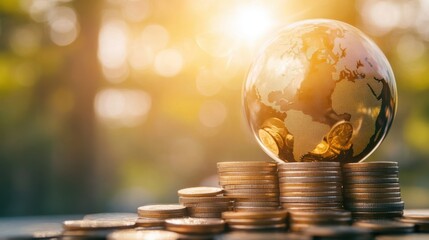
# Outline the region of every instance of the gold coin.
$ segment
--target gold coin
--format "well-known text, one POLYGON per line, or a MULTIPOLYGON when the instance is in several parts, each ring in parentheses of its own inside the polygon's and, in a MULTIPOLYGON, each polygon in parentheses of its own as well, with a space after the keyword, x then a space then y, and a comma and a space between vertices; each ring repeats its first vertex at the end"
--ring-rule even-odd
POLYGON ((248 167, 242 166, 239 166, 235 167, 218 167, 218 169, 217 169, 219 174, 226 174, 230 172, 238 173, 241 172, 253 172, 251 173, 260 172, 266 172, 270 174, 273 174, 277 172, 277 168, 276 166, 252 167, 254 166, 248 167))
POLYGON ((347 121, 340 121, 333 126, 328 134, 327 140, 330 146, 336 149, 343 150, 348 150, 351 146, 350 140, 351 140, 353 133, 353 127, 351 123, 347 121))
POLYGON ((231 211, 222 213, 222 218, 227 219, 252 219, 271 218, 275 218, 279 217, 286 218, 288 214, 288 212, 283 210, 269 210, 271 211, 251 212, 233 212, 231 211))
POLYGON ((126 230, 116 231, 108 235, 107 239, 110 240, 121 240, 125 239, 130 240, 139 240, 143 239, 160 240, 174 240, 179 239, 180 235, 176 233, 170 231, 160 230, 146 230, 142 231, 136 230, 132 229, 134 230, 126 230))
POLYGON ((230 203, 231 200, 223 196, 215 196, 213 197, 179 197, 179 201, 180 203, 186 205, 184 204, 196 203, 194 204, 201 203, 214 203, 212 204, 219 203, 230 203))
POLYGON ((170 219, 166 220, 166 229, 172 231, 182 233, 219 233, 224 231, 225 227, 225 221, 221 219, 211 218, 178 218, 174 219, 170 219))
POLYGON ((310 153, 318 155, 322 155, 326 153, 329 149, 329 143, 327 143, 324 139, 322 142, 317 145, 315 149, 310 152, 310 153))
POLYGON ((243 172, 245 171, 237 172, 225 172, 219 173, 219 176, 227 177, 228 176, 262 176, 260 175, 267 176, 277 176, 277 172, 272 172, 274 171, 268 172, 270 171, 263 171, 258 170, 254 171, 249 171, 243 172))
POLYGON ((277 176, 269 175, 253 175, 251 176, 219 176, 219 178, 221 181, 226 180, 224 181, 237 180, 273 180, 277 179, 277 176))
POLYGON ((222 188, 214 187, 193 187, 191 188, 187 188, 179 190, 178 193, 179 196, 190 197, 209 197, 218 195, 224 192, 222 188))
POLYGON ((84 230, 109 229, 131 228, 135 226, 135 221, 112 220, 111 220, 68 220, 63 222, 63 228, 66 230, 84 230))
POLYGON ((138 218, 136 222, 136 227, 159 227, 159 226, 163 227, 165 224, 165 220, 163 219, 145 218, 138 218))
POLYGON ((279 148, 278 143, 277 143, 275 138, 268 132, 264 129, 259 129, 258 134, 261 141, 271 152, 278 156, 280 151, 279 148))

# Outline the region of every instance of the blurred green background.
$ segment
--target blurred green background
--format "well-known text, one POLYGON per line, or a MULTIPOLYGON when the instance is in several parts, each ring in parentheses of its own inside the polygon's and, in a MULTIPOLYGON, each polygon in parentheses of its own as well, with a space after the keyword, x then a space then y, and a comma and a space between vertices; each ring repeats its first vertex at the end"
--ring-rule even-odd
POLYGON ((256 143, 243 117, 241 106, 241 87, 252 59, 262 41, 281 26, 298 20, 312 18, 328 18, 341 20, 356 26, 375 40, 388 57, 395 72, 399 95, 398 113, 388 136, 370 160, 391 160, 400 162, 400 176, 403 198, 407 207, 429 207, 429 7, 429 0, 357 0, 285 1, 148 0, 0 0, 0 216, 87 213, 105 211, 135 211, 137 207, 144 204, 177 202, 176 191, 184 187, 216 184, 216 161, 264 160, 268 159, 256 143))

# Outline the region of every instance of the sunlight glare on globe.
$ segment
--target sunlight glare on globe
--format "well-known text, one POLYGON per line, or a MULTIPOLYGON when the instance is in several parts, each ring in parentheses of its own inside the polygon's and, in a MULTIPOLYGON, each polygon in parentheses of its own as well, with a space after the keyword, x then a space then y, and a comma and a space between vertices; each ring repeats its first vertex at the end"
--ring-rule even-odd
POLYGON ((257 141, 265 152, 277 162, 339 161, 343 163, 363 161, 378 147, 388 132, 396 111, 397 93, 395 79, 390 64, 380 49, 368 37, 355 27, 339 21, 319 19, 302 21, 286 26, 265 44, 250 68, 243 90, 243 101, 246 118, 257 141))

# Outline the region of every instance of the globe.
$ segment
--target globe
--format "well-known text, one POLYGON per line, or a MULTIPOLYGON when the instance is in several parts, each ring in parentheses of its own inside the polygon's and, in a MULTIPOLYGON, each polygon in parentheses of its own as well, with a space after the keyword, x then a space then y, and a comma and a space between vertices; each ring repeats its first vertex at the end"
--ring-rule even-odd
POLYGON ((358 29, 348 24, 334 20, 318 19, 297 22, 284 27, 271 39, 264 44, 259 54, 253 62, 248 73, 243 90, 243 102, 245 115, 252 131, 262 149, 272 158, 279 162, 300 162, 333 161, 344 163, 363 161, 379 146, 388 132, 396 112, 397 93, 394 75, 388 60, 376 44, 358 29))

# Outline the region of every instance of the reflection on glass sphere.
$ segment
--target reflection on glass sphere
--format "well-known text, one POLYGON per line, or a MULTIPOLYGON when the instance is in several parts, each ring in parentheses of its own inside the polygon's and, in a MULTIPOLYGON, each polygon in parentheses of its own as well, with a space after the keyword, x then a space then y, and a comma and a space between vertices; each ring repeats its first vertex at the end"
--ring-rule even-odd
POLYGON ((302 161, 325 161, 356 162, 362 161, 374 151, 385 137, 392 123, 396 109, 397 93, 395 80, 390 64, 380 49, 358 29, 345 23, 332 20, 308 20, 289 25, 276 34, 264 47, 250 69, 244 88, 243 94, 246 117, 257 140, 267 154, 277 161, 297 162, 302 161))

